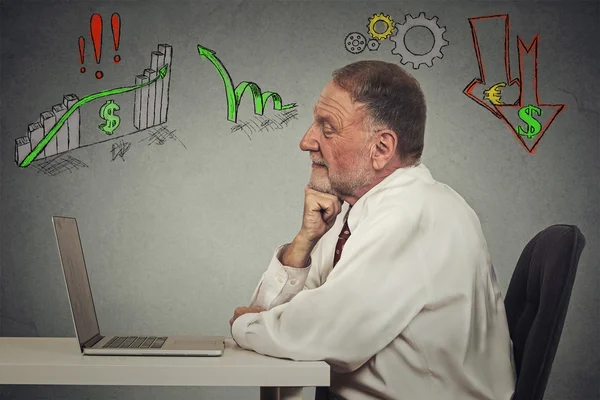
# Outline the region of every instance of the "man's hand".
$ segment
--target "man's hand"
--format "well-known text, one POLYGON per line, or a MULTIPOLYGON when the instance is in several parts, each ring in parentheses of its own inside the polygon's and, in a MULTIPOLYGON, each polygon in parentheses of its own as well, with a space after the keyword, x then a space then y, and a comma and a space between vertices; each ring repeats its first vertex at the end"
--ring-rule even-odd
POLYGON ((258 306, 253 306, 251 307, 239 307, 234 310, 234 314, 230 321, 229 320, 230 325, 233 325, 234 321, 239 317, 242 315, 249 313, 258 313, 262 311, 267 311, 263 308, 258 306))
POLYGON ((341 211, 342 202, 337 196, 317 191, 311 188, 307 185, 305 188, 305 194, 304 211, 302 225, 299 235, 308 242, 315 243, 334 225, 337 216, 341 211))

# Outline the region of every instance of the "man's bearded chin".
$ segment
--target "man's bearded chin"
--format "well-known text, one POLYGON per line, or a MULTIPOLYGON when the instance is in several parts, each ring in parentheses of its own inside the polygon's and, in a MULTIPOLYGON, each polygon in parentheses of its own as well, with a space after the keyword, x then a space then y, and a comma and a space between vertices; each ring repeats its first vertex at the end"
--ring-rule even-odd
POLYGON ((375 178, 375 172, 369 169, 367 162, 363 161, 361 165, 359 160, 357 165, 353 167, 353 171, 347 171, 331 176, 328 169, 325 171, 311 171, 311 175, 309 183, 309 187, 317 191, 330 194, 342 199, 343 197, 354 196, 357 190, 370 184, 375 178))
POLYGON ((319 192, 335 195, 337 196, 337 193, 332 189, 330 180, 327 175, 323 176, 323 172, 320 174, 313 171, 311 174, 310 179, 308 184, 310 188, 319 192))
POLYGON ((328 166, 321 162, 316 162, 319 164, 324 165, 316 170, 312 170, 310 175, 309 186, 314 190, 324 193, 328 194, 333 195, 341 199, 344 195, 344 187, 338 187, 340 183, 336 181, 344 178, 341 176, 336 176, 332 177, 328 166))

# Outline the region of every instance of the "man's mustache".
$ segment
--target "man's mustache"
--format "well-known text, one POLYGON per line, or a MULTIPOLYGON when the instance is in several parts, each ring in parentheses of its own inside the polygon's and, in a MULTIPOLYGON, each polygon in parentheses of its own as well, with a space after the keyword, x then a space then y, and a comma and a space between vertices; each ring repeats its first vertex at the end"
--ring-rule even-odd
POLYGON ((327 166, 324 160, 317 160, 312 157, 311 158, 312 163, 319 165, 326 166, 327 166))

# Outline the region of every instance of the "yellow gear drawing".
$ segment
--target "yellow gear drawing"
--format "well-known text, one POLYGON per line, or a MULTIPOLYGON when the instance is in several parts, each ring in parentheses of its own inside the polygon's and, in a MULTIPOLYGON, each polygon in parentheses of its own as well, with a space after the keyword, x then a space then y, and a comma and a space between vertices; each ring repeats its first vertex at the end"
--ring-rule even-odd
POLYGON ((368 28, 369 34, 373 39, 379 40, 383 40, 389 37, 393 33, 394 27, 394 22, 391 17, 392 16, 381 14, 374 14, 369 20, 368 28), (386 30, 382 33, 378 33, 375 29, 375 24, 380 21, 386 23, 386 30))

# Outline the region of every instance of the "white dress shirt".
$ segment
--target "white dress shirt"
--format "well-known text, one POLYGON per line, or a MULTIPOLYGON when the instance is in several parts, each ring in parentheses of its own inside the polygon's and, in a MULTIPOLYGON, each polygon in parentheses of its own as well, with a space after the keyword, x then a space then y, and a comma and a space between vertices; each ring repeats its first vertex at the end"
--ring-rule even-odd
POLYGON ((512 348, 503 301, 478 217, 461 196, 448 186, 433 179, 429 171, 422 163, 417 166, 398 169, 360 198, 350 210, 348 203, 344 203, 334 225, 318 242, 312 251, 308 266, 302 269, 281 265, 280 258, 284 245, 276 250, 252 297, 251 305, 263 306, 267 311, 242 315, 232 325, 232 337, 239 346, 265 355, 296 360, 325 360, 331 367, 331 392, 345 399, 442 400, 509 400, 514 392, 515 376, 512 348), (351 232, 338 263, 332 270, 335 247, 346 217, 351 232))

